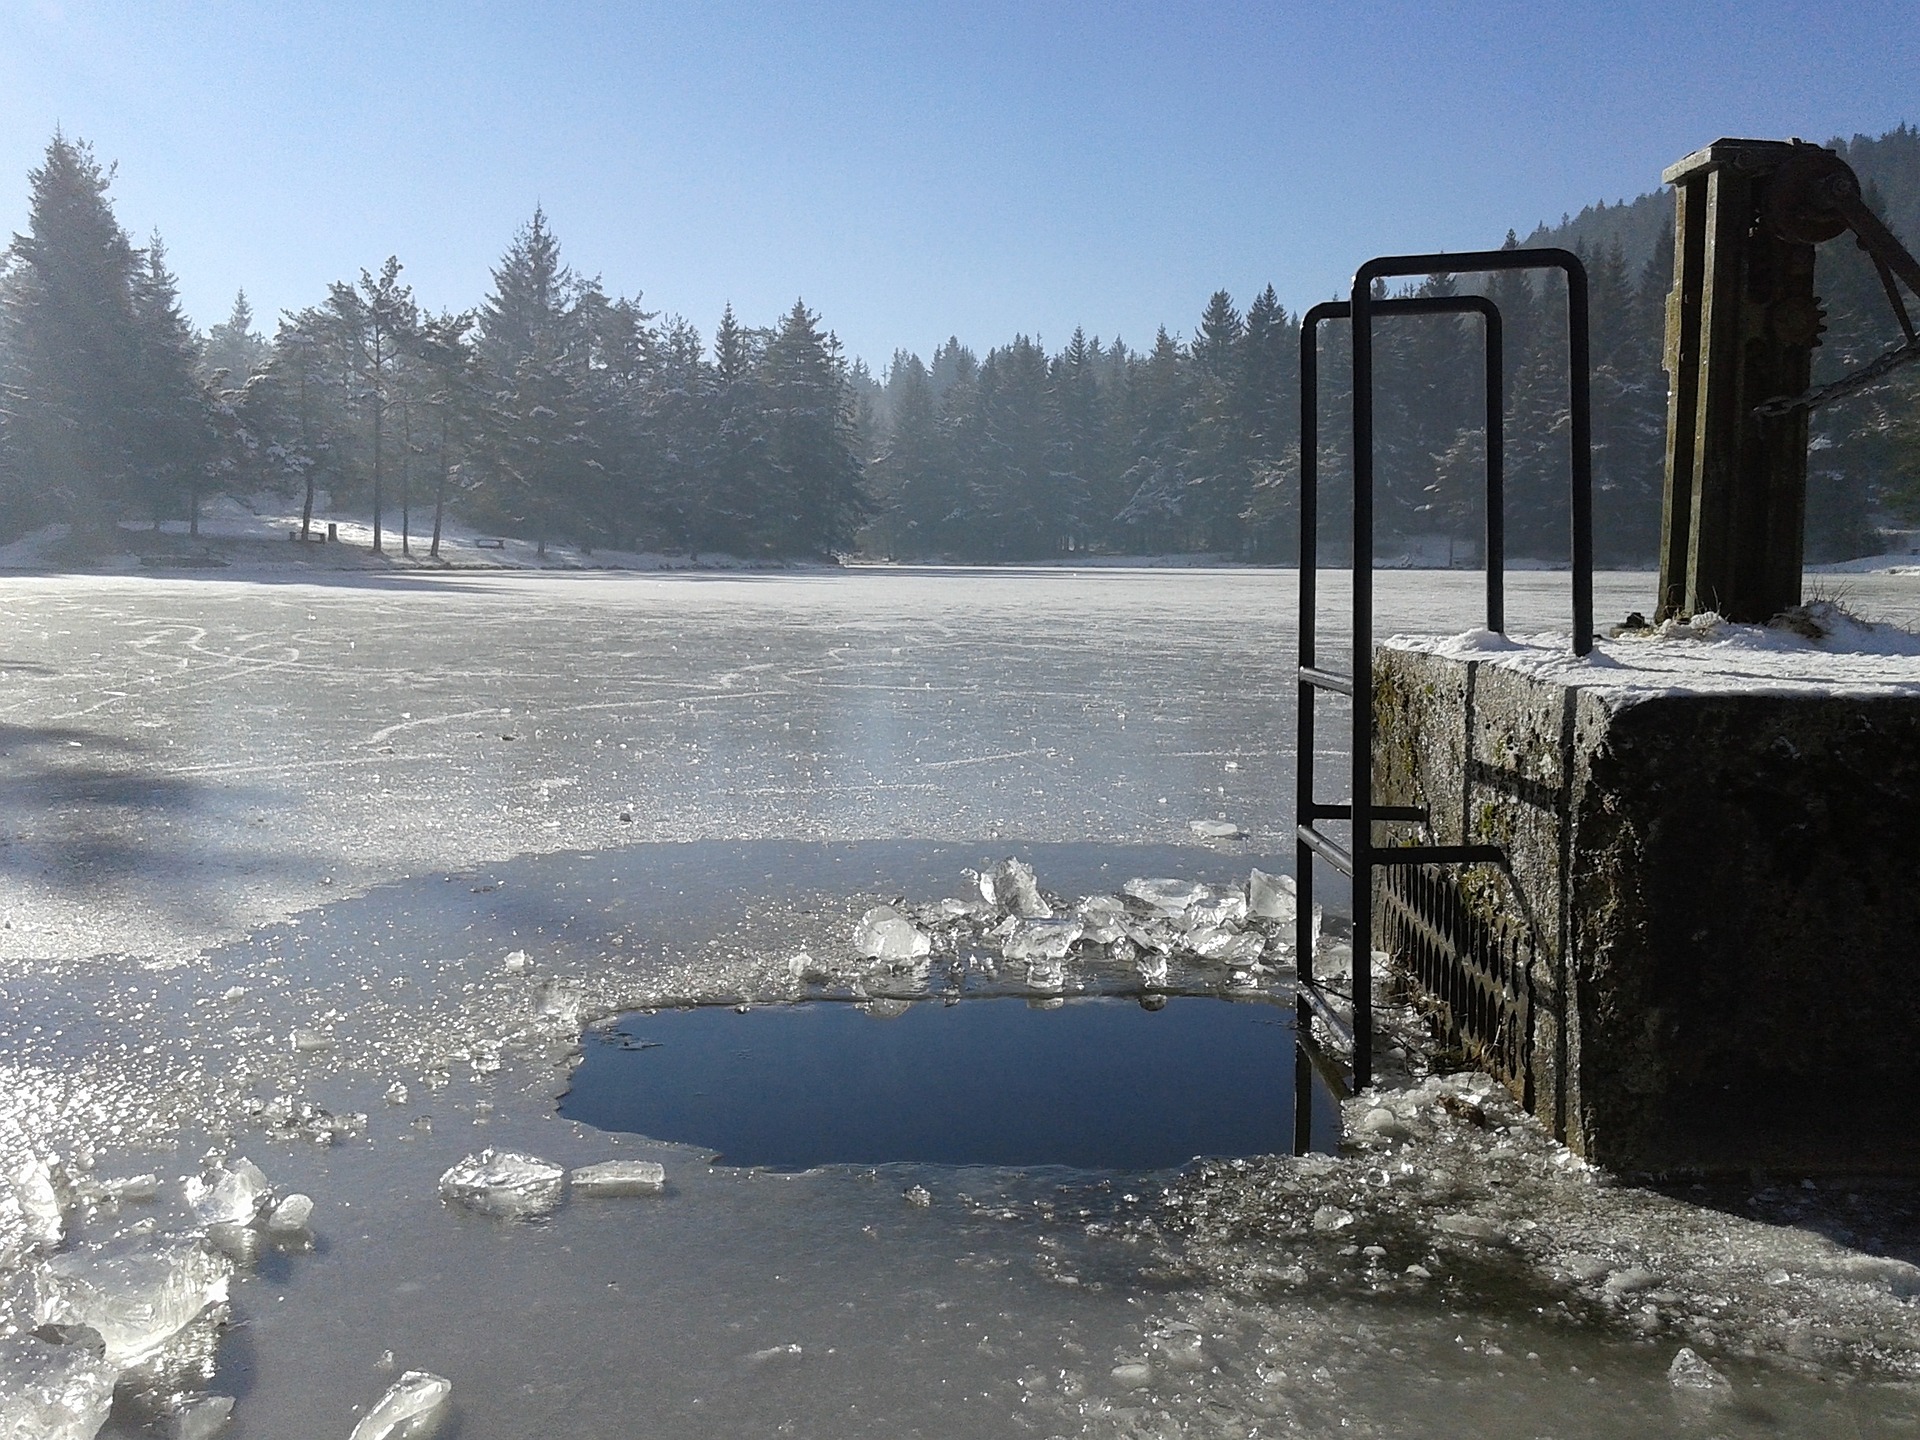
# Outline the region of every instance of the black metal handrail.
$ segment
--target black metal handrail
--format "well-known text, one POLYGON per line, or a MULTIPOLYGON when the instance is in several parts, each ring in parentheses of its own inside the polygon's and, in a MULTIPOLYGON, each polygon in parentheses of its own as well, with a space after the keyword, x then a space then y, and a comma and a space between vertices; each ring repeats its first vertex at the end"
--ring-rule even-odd
POLYGON ((1301 475, 1296 784, 1297 1026, 1302 1037, 1310 1036, 1312 1016, 1326 1007, 1313 972, 1312 933, 1313 858, 1318 855, 1353 881, 1351 1072, 1355 1092, 1372 1083, 1372 889, 1377 867, 1422 864, 1505 863, 1499 846, 1375 845, 1374 822, 1426 819, 1418 807, 1376 805, 1373 796, 1372 634, 1374 513, 1373 320, 1376 315, 1480 314, 1486 324, 1485 443, 1487 469, 1485 552, 1487 629, 1504 633, 1504 340, 1498 306, 1483 295, 1374 298, 1373 284, 1384 278, 1559 268, 1566 276, 1568 306, 1573 652, 1584 656, 1592 646, 1591 435, 1588 288, 1584 265, 1571 251, 1550 247, 1376 258, 1359 267, 1349 301, 1318 304, 1303 317, 1301 336, 1301 475), (1318 540, 1318 327, 1329 319, 1350 319, 1352 335, 1353 516, 1352 523, 1352 673, 1344 676, 1320 668, 1316 651, 1318 540), (1314 710, 1319 688, 1351 696, 1351 801, 1345 805, 1320 803, 1314 796, 1314 710), (1322 819, 1347 819, 1351 841, 1344 846, 1317 828, 1322 819))

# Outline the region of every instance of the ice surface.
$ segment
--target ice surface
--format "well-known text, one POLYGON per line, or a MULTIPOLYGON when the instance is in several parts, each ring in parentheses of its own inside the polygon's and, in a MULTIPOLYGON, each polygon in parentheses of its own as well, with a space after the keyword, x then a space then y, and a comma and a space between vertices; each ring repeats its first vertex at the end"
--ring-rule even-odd
POLYGON ((887 962, 907 961, 928 955, 931 949, 931 938, 918 928, 903 912, 891 905, 879 905, 866 911, 855 928, 853 938, 858 953, 866 958, 887 962))
MULTIPOLYGON (((249 1387, 235 1428, 294 1436, 347 1403, 336 1379, 409 1332, 462 1359, 462 1404, 489 1434, 615 1433, 637 1413, 685 1436, 773 1433, 1126 1436, 1250 1433, 1419 1433, 1438 1394, 1463 1435, 1658 1434, 1674 1402, 1666 1364, 1684 1341, 1792 1434, 1898 1433, 1850 1412, 1918 1374, 1911 1234, 1826 1186, 1803 1225, 1796 1195, 1753 1201, 1758 1218, 1606 1181, 1483 1096, 1485 1130, 1438 1108, 1432 1090, 1367 1098, 1398 1122, 1355 1131, 1353 1154, 1324 1167, 1294 1162, 1068 1197, 1051 1177, 1009 1199, 952 1172, 762 1179, 675 1172, 697 1204, 647 1206, 645 1247, 624 1204, 580 1205, 537 1235, 416 1214, 442 1136, 469 1133, 483 1092, 493 1143, 582 1167, 609 1152, 551 1119, 558 1025, 527 1014, 539 975, 580 974, 593 1005, 792 999, 803 981, 862 994, 847 935, 862 908, 1007 854, 1015 836, 1065 844, 1023 854, 1063 897, 1141 874, 1244 881, 1185 821, 1222 812, 1281 835, 1292 803, 1288 647, 1246 647, 1245 614, 1290 595, 1286 572, 948 577, 809 574, 660 584, 598 578, 306 585, 10 578, 6 719, 18 738, 1 967, 0 1113, 40 1095, 31 1136, 79 1233, 176 1221, 176 1210, 98 1212, 69 1130, 93 1137, 102 1173, 191 1172, 205 1146, 274 1147, 273 1179, 349 1205, 324 1283, 284 1290, 271 1267, 235 1292, 249 1387), (778 1386, 743 1384, 737 1357, 806 1335, 806 1363, 778 1386), (368 1128, 323 1110, 401 1086, 368 1128), (1607 1277, 1638 1265, 1668 1278, 1627 1296, 1607 1293, 1607 1277), (1109 845, 1064 888, 1052 854, 1109 845), (1496 1222, 1499 1241, 1439 1229, 1443 1214, 1496 1222), (71 863, 104 847, 115 857, 110 886, 71 863), (295 1027, 338 1036, 331 1050, 292 1052, 295 1027), (1781 1401, 1795 1387, 1836 1408, 1808 1418, 1781 1401), (1340 1231, 1311 1229, 1321 1205, 1356 1217, 1340 1231), (510 1062, 477 1085, 469 1054, 510 1062), (911 1181, 938 1198, 928 1211, 899 1198, 911 1181), (392 1333, 366 1339, 366 1296, 392 1333)), ((1089 929, 1063 976, 1206 989, 1224 976, 1183 946, 1189 915, 1133 900, 1072 910, 1089 929)), ((1479 601, 1477 576, 1379 576, 1380 628, 1459 627, 1479 601)), ((987 984, 1001 949, 972 898, 938 918, 903 904, 945 965, 987 984)), ((1564 614, 1566 576, 1510 577, 1509 606, 1522 629, 1564 614)), ((1646 607, 1650 576, 1598 576, 1600 615, 1646 607)), ((1256 912, 1240 928, 1290 940, 1284 923, 1256 912)))
POLYGON ((440 1176, 439 1193, 446 1199, 486 1213, 515 1217, 540 1216, 560 1204, 566 1173, 562 1167, 525 1153, 488 1148, 464 1158, 440 1176))
POLYGON ((239 1157, 227 1167, 211 1167, 204 1176, 190 1178, 184 1183, 188 1205, 203 1222, 250 1225, 270 1199, 271 1187, 264 1173, 246 1157, 239 1157))
POLYGON ((146 1242, 134 1239, 62 1253, 41 1264, 35 1275, 35 1324, 91 1327, 104 1339, 106 1363, 120 1370, 150 1359, 209 1310, 226 1302, 230 1265, 198 1239, 146 1242))
POLYGON ((56 1345, 24 1335, 0 1336, 0 1440, 92 1440, 108 1416, 118 1369, 76 1345, 56 1345))
POLYGON ((434 1424, 451 1393, 451 1381, 425 1371, 407 1371, 396 1380, 354 1427, 348 1440, 403 1440, 407 1437, 423 1434, 434 1424))
POLYGON ((657 1162, 615 1160, 601 1162, 573 1169, 569 1174, 569 1182, 575 1194, 586 1196, 626 1196, 657 1193, 665 1187, 665 1168, 657 1162))

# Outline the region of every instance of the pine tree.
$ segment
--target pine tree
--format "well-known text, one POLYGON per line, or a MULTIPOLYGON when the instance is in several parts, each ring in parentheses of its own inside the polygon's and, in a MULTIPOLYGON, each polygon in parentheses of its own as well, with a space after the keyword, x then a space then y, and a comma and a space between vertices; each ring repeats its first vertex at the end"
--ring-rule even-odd
POLYGON ((254 317, 245 289, 237 292, 228 320, 213 326, 207 331, 201 357, 203 378, 211 383, 219 372, 225 372, 227 378, 225 388, 239 390, 255 374, 266 366, 271 354, 271 345, 253 329, 254 317))
POLYGON ((1185 480, 1188 493, 1182 508, 1189 525, 1187 542, 1209 549, 1236 548, 1238 518, 1249 498, 1251 454, 1244 405, 1243 321, 1227 290, 1218 290, 1210 298, 1188 352, 1189 372, 1187 433, 1192 437, 1185 480))
POLYGON ((492 275, 493 289, 479 311, 479 352, 491 392, 487 453, 502 503, 535 526, 541 556, 555 527, 582 519, 582 494, 599 466, 593 452, 586 389, 591 340, 588 320, 599 298, 598 285, 581 280, 561 261, 559 243, 548 227, 543 211, 539 210, 515 237, 492 275))
POLYGON ((888 422, 886 440, 870 472, 877 510, 874 530, 886 555, 928 559, 943 552, 958 500, 953 492, 937 400, 930 372, 917 356, 897 350, 887 373, 888 422))
MULTIPOLYGON (((200 494, 216 452, 216 427, 222 414, 231 421, 231 406, 221 406, 219 416, 196 375, 198 341, 178 304, 177 281, 166 265, 165 246, 157 233, 141 256, 131 292, 137 351, 132 397, 137 419, 133 480, 147 498, 156 530, 167 503, 184 499, 191 534, 198 535, 200 494)), ((230 423, 223 427, 230 461, 238 439, 230 423)))
POLYGON ((378 277, 363 269, 358 288, 337 281, 331 286, 326 309, 329 336, 354 402, 366 419, 369 433, 373 520, 372 553, 383 554, 383 508, 387 475, 387 412, 394 399, 400 368, 419 319, 411 288, 400 283, 401 263, 390 255, 378 277))
POLYGON ((1162 326, 1157 332, 1154 347, 1136 367, 1129 390, 1128 463, 1121 476, 1129 497, 1115 518, 1125 535, 1125 544, 1136 552, 1173 546, 1184 549, 1189 528, 1184 509, 1189 458, 1187 390, 1188 380, 1184 351, 1162 326))
POLYGON ((766 427, 770 484, 758 516, 761 545, 775 553, 829 556, 847 547, 870 506, 863 484, 843 361, 835 338, 819 329, 817 316, 797 300, 769 341, 759 367, 762 413, 766 427))
POLYGON ((114 216, 108 195, 112 172, 95 161, 90 147, 56 132, 41 165, 31 171, 28 231, 13 236, 0 289, 0 395, 7 416, 0 458, 0 520, 12 531, 57 518, 71 521, 77 534, 101 543, 130 495, 141 424, 138 401, 141 347, 133 296, 141 260, 114 216))

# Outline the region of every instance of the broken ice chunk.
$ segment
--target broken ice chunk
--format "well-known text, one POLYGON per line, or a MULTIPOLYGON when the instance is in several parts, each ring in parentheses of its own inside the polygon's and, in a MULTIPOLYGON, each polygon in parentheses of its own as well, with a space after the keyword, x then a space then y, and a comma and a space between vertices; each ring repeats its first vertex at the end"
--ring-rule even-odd
POLYGON ((35 1324, 86 1325, 99 1332, 105 1344, 105 1361, 120 1370, 149 1359, 208 1309, 225 1302, 230 1266, 198 1240, 149 1248, 124 1243, 58 1255, 41 1266, 35 1276, 35 1324))
POLYGON ((1190 905, 1214 898, 1211 888, 1201 883, 1167 878, 1128 880, 1122 888, 1125 894, 1140 901, 1151 909, 1163 915, 1175 916, 1184 912, 1190 905))
POLYGON ((663 1166, 654 1162, 617 1160, 598 1163, 573 1169, 568 1176, 576 1194, 595 1196, 624 1196, 659 1193, 664 1187, 665 1175, 663 1166))
POLYGON ((790 957, 787 962, 787 971, 794 981, 806 983, 822 983, 832 978, 830 970, 807 952, 801 951, 790 957))
POLYGON ((857 950, 863 957, 881 961, 909 960, 930 954, 931 938, 916 927, 906 915, 892 905, 881 905, 868 910, 856 926, 853 938, 857 950))
POLYGON ((991 877, 992 894, 987 894, 988 884, 984 878, 982 884, 983 896, 1011 914, 1027 919, 1048 918, 1054 914, 1053 908, 1040 893, 1035 872, 1030 866, 1015 858, 1009 857, 996 866, 991 877))
POLYGON ((1005 940, 1002 951, 1005 959, 1014 963, 1062 960, 1082 936, 1086 926, 1079 920, 1055 919, 1030 919, 1020 921, 1016 929, 1005 940))
POLYGON ((1247 897, 1249 910, 1257 917, 1290 923, 1296 917, 1297 893, 1294 877, 1287 875, 1271 875, 1254 867, 1250 873, 1247 897))
POLYGON ((504 956, 503 965, 504 969, 511 973, 523 972, 529 963, 529 956, 525 950, 516 950, 504 956))
POLYGON ((104 1188, 113 1199, 125 1201, 145 1201, 154 1199, 158 1193, 160 1181, 154 1174, 141 1174, 129 1177, 110 1178, 101 1182, 104 1188))
POLYGON ((204 1395, 179 1401, 169 1412, 165 1430, 168 1440, 209 1440, 224 1429, 231 1417, 235 1404, 233 1396, 204 1395))
POLYGON ((579 1027, 584 998, 580 988, 572 982, 559 979, 550 979, 537 984, 531 996, 535 1014, 570 1029, 579 1027))
POLYGON ((1246 833, 1236 822, 1218 819, 1197 819, 1189 821, 1189 830, 1203 838, 1220 840, 1239 839, 1246 833))
POLYGON ((546 1213, 559 1204, 565 1177, 562 1167, 529 1155, 511 1151, 495 1151, 491 1146, 456 1163, 441 1176, 438 1189, 444 1198, 485 1213, 526 1218, 546 1213))
POLYGON ((452 1386, 445 1378, 423 1371, 407 1371, 396 1380, 352 1430, 349 1440, 399 1440, 406 1436, 422 1433, 448 1400, 452 1386))
POLYGON ((1718 1398, 1730 1396, 1733 1388, 1726 1377, 1712 1367, 1690 1347, 1683 1346, 1678 1351, 1668 1370, 1669 1381, 1674 1389, 1706 1398, 1718 1398))
POLYGON ((92 1440, 108 1418, 117 1368, 76 1346, 59 1346, 26 1336, 0 1336, 0 1436, 21 1440, 92 1440))
POLYGON ((265 1223, 265 1228, 269 1234, 281 1237, 296 1236, 304 1233, 308 1229, 314 1204, 310 1197, 296 1193, 287 1196, 274 1207, 265 1223))
POLYGON ((210 1224, 229 1223, 244 1225, 251 1223, 270 1197, 270 1185, 264 1173, 245 1157, 235 1159, 230 1167, 212 1167, 204 1177, 192 1177, 184 1183, 187 1202, 199 1219, 210 1224))
POLYGON ((49 1249, 57 1247, 62 1237, 63 1225, 60 1203, 47 1165, 29 1152, 21 1156, 4 1171, 4 1180, 18 1206, 25 1235, 32 1244, 49 1249))
POLYGON ((1246 902, 1237 892, 1216 899, 1199 901, 1189 906, 1180 918, 1180 923, 1189 930, 1212 926, 1236 927, 1246 920, 1248 909, 1246 902))

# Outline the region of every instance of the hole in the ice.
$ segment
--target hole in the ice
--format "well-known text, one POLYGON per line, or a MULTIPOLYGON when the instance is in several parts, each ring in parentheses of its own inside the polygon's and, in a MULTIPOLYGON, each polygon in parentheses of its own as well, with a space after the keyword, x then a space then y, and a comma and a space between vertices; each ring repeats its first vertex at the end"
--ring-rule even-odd
MULTIPOLYGON (((1291 1010, 1271 1003, 1154 997, 1152 1009, 1132 1000, 1084 998, 1041 1009, 1019 999, 925 1001, 887 1010, 830 1002, 759 1007, 742 1014, 724 1006, 628 1014, 596 1033, 560 1107, 562 1115, 591 1125, 711 1148, 728 1164, 797 1169, 823 1164, 909 1162, 1150 1170, 1180 1165, 1194 1157, 1289 1153, 1293 1147, 1295 1052, 1291 1010)), ((1312 1103, 1314 1148, 1329 1148, 1337 1131, 1336 1105, 1316 1080, 1312 1103)))

